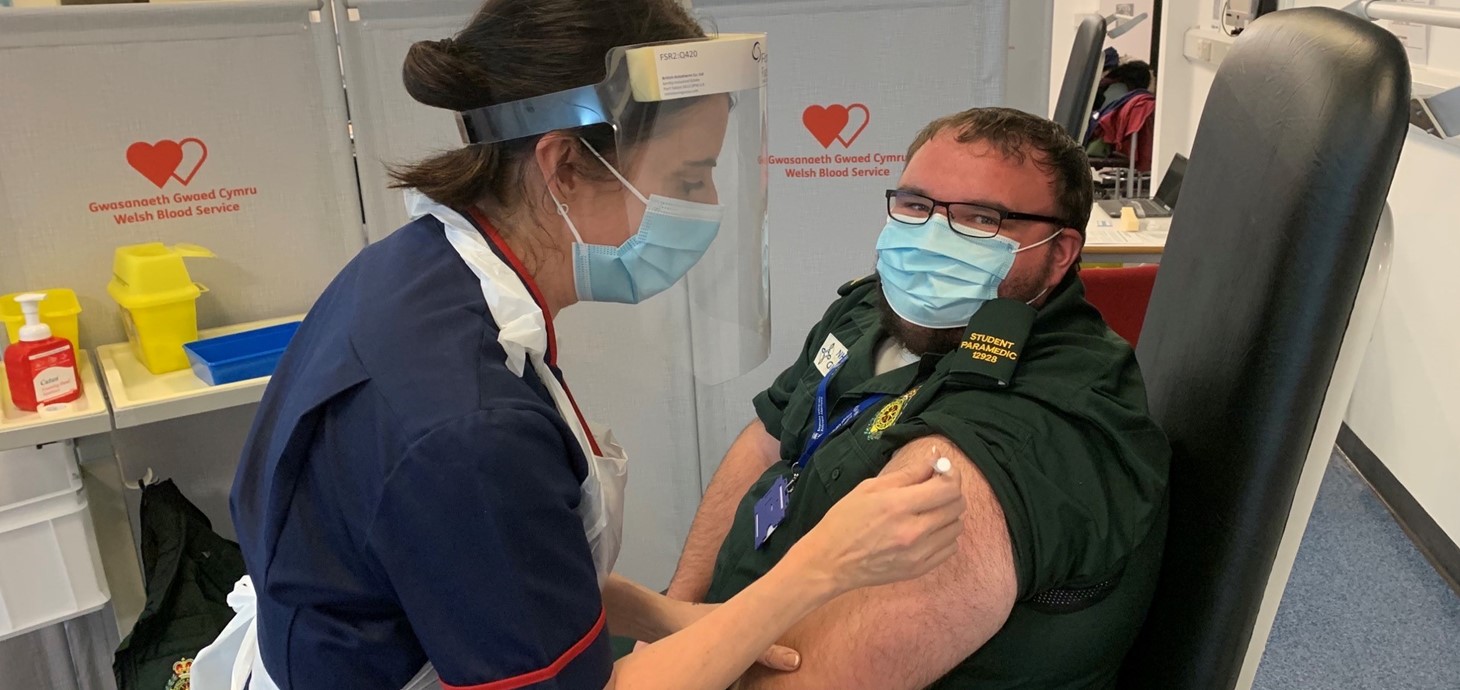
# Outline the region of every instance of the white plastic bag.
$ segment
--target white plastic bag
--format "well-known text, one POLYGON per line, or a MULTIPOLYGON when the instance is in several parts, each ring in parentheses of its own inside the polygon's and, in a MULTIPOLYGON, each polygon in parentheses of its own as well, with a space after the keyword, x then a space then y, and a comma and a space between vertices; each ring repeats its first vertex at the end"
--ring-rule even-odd
POLYGON ((236 584, 226 600, 236 614, 213 643, 199 652, 190 669, 190 682, 192 690, 279 690, 264 669, 258 652, 256 619, 257 601, 250 577, 244 576, 236 584))
MULTIPOLYGON (((280 690, 263 666, 257 643, 257 600, 250 577, 244 576, 237 584, 226 600, 236 614, 214 642, 199 652, 191 668, 190 681, 192 690, 280 690)), ((441 686, 433 666, 428 664, 402 690, 439 690, 441 686)))
POLYGON ((604 587, 620 552, 622 543, 624 501, 628 477, 627 456, 610 429, 590 425, 603 455, 596 455, 585 449, 589 458, 589 473, 581 487, 582 500, 578 511, 582 519, 597 571, 600 590, 604 587))

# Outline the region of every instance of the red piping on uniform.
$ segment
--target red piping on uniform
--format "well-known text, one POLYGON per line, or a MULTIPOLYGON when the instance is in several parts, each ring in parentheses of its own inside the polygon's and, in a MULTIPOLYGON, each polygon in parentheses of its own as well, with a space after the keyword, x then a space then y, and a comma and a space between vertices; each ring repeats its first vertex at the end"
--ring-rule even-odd
POLYGON ((579 421, 580 425, 588 439, 592 450, 595 455, 602 456, 603 453, 597 442, 596 438, 589 427, 577 403, 567 385, 565 380, 560 377, 560 382, 579 421))
MULTIPOLYGON (((556 359, 557 349, 552 315, 536 283, 521 261, 509 247, 490 220, 473 207, 468 210, 473 220, 477 223, 487 240, 498 248, 505 257, 509 265, 525 285, 544 317, 548 339, 546 362, 553 367, 557 366, 556 359)), ((559 381, 562 386, 595 455, 601 456, 602 452, 564 378, 559 376, 559 381)))
POLYGON ((557 350, 553 317, 535 281, 524 265, 503 239, 496 228, 486 217, 473 207, 468 212, 476 222, 488 240, 501 251, 510 266, 522 281, 544 316, 547 334, 547 351, 546 362, 552 366, 557 366, 556 358, 557 350))
POLYGON ((440 684, 446 690, 514 690, 536 684, 554 678, 569 664, 590 647, 603 631, 606 621, 606 610, 602 610, 596 622, 586 635, 550 665, 542 669, 513 677, 484 684, 468 686, 458 686, 448 685, 444 681, 440 684))

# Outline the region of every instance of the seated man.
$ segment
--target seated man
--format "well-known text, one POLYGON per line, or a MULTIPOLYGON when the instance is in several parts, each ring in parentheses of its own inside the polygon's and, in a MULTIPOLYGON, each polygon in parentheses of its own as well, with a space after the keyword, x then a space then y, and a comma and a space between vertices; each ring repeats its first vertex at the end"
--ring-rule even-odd
POLYGON ((1085 296, 1076 271, 1092 197, 1090 172, 1080 146, 1048 120, 1006 109, 974 109, 933 122, 914 141, 898 189, 887 192, 888 220, 877 242, 877 275, 848 283, 807 338, 803 354, 753 401, 759 418, 736 440, 708 489, 669 593, 680 599, 722 602, 768 571, 839 499, 865 478, 943 456, 964 465, 963 485, 968 507, 956 556, 921 579, 847 594, 811 615, 782 642, 802 652, 803 668, 793 674, 750 673, 742 685, 749 688, 1108 688, 1142 621, 1155 584, 1163 544, 1169 446, 1147 411, 1143 382, 1130 346, 1110 331, 1085 296))

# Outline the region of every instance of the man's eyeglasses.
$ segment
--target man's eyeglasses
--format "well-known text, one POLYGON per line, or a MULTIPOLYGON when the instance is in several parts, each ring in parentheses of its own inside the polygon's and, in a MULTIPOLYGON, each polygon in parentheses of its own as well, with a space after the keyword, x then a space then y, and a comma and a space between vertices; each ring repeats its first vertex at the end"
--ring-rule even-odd
POLYGON ((1060 227, 1067 225, 1064 220, 1048 216, 999 210, 976 204, 935 200, 918 194, 897 190, 886 190, 888 216, 901 222, 912 225, 921 225, 928 222, 939 206, 945 208, 951 228, 958 234, 975 238, 989 238, 998 235, 1005 220, 1024 220, 1050 223, 1060 227))

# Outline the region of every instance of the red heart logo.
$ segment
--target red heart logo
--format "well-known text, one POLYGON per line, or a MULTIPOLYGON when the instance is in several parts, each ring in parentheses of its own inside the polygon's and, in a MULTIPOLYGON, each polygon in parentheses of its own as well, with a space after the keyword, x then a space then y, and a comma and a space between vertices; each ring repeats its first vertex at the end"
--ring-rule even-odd
POLYGON ((206 145, 200 140, 195 138, 188 138, 180 141, 178 145, 186 157, 173 172, 172 177, 180 182, 185 186, 189 184, 207 158, 208 153, 206 145), (189 170, 185 177, 179 176, 176 170, 185 167, 189 170), (193 147, 188 147, 187 144, 193 144, 193 147))
POLYGON ((187 138, 180 141, 161 140, 154 143, 136 142, 128 147, 126 156, 130 165, 159 188, 163 188, 169 179, 175 179, 185 186, 189 184, 207 158, 208 153, 206 145, 197 138, 187 138), (179 170, 187 171, 180 175, 179 170))
POLYGON ((864 130, 866 129, 870 122, 870 112, 866 106, 859 103, 849 105, 846 109, 849 112, 860 110, 863 116, 861 125, 848 137, 843 138, 839 133, 837 140, 843 144, 844 148, 850 148, 864 130))
POLYGON ((159 188, 163 187, 183 160, 183 149, 177 142, 163 140, 152 144, 137 142, 127 147, 126 158, 130 165, 159 188))
POLYGON ((849 120, 848 110, 845 106, 835 105, 827 107, 813 105, 806 108, 803 112, 803 124, 818 142, 825 148, 829 148, 832 142, 838 140, 840 133, 846 126, 849 120))

